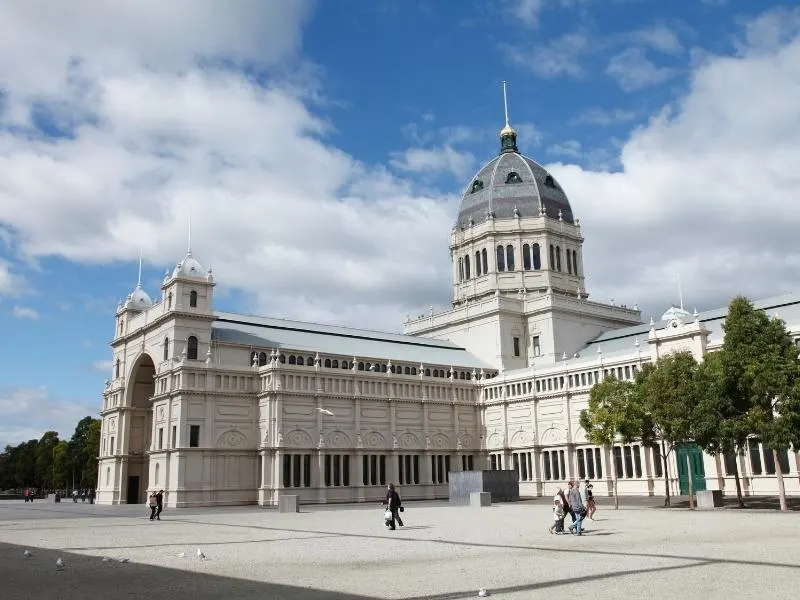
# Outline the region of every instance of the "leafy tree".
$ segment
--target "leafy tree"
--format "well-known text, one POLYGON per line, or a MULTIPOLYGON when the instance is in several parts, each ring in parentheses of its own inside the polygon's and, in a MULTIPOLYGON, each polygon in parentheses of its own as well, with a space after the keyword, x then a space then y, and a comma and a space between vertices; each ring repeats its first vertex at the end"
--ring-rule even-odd
POLYGON ((764 311, 755 309, 751 302, 742 296, 738 296, 732 300, 724 326, 725 332, 723 363, 725 379, 730 382, 730 387, 738 405, 749 407, 747 418, 751 432, 758 436, 766 449, 771 449, 775 465, 781 511, 787 510, 784 481, 777 449, 789 448, 797 442, 796 427, 799 417, 797 412, 800 387, 800 364, 795 346, 784 322, 776 317, 771 319, 764 311))
MULTIPOLYGON (((669 455, 681 444, 693 441, 693 421, 697 394, 696 379, 698 365, 691 352, 685 351, 670 354, 659 359, 653 366, 643 370, 637 378, 637 395, 640 403, 633 413, 634 418, 631 426, 641 426, 640 437, 645 445, 659 449, 664 466, 663 470, 665 486, 665 506, 670 507, 669 479, 667 465, 669 455)), ((690 507, 693 507, 692 475, 690 466, 689 475, 689 483, 690 507)))
POLYGON ((99 453, 100 427, 100 420, 87 416, 80 420, 69 443, 73 467, 78 476, 79 486, 83 487, 89 483, 95 484, 97 477, 97 457, 99 453))
POLYGON ((734 455, 734 473, 738 505, 741 509, 745 507, 742 493, 738 457, 744 454, 750 430, 748 415, 749 407, 735 391, 735 381, 725 377, 725 349, 705 355, 703 362, 699 365, 696 379, 697 385, 697 403, 694 416, 695 439, 710 455, 734 455))
POLYGON ((63 440, 58 442, 54 449, 53 458, 54 463, 53 468, 54 476, 53 487, 57 489, 66 488, 68 484, 68 479, 70 467, 69 446, 68 442, 63 440))
POLYGON ((36 485, 46 488, 52 488, 54 451, 59 440, 57 431, 47 431, 39 441, 36 447, 36 485))
POLYGON ((18 446, 13 454, 15 483, 17 487, 33 486, 37 486, 36 475, 36 453, 38 441, 34 439, 23 443, 18 446))
MULTIPOLYGON (((632 382, 618 380, 610 374, 601 382, 594 385, 590 391, 588 408, 581 411, 579 419, 589 441, 595 445, 602 446, 609 452, 618 436, 622 436, 626 444, 630 440, 626 437, 631 431, 629 426, 631 422, 630 414, 635 388, 632 382)), ((616 467, 616 461, 612 460, 613 466, 613 492, 615 509, 619 508, 618 493, 618 475, 616 467)))

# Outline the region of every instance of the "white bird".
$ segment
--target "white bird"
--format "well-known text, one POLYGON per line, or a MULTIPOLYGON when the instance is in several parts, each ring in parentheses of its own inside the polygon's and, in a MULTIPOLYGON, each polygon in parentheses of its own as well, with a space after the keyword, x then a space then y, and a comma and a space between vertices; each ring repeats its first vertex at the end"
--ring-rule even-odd
POLYGON ((314 409, 321 413, 329 416, 334 417, 335 415, 334 413, 329 410, 323 408, 319 408, 314 409))
POLYGON ((199 559, 203 559, 207 558, 205 554, 198 548, 197 551, 197 556, 199 559))
POLYGON ((125 563, 129 562, 130 559, 128 558, 121 558, 117 561, 120 563, 125 563))
POLYGON ((488 590, 481 588, 478 593, 478 596, 481 597, 485 597, 489 596, 488 590))
POLYGON ((59 557, 56 561, 56 569, 59 570, 63 570, 65 566, 65 564, 63 560, 59 557))
POLYGON ((102 560, 102 562, 112 562, 113 560, 112 558, 108 557, 103 557, 102 560))
POLYGON ((27 559, 31 558, 33 555, 30 551, 26 549, 23 553, 23 556, 27 559))

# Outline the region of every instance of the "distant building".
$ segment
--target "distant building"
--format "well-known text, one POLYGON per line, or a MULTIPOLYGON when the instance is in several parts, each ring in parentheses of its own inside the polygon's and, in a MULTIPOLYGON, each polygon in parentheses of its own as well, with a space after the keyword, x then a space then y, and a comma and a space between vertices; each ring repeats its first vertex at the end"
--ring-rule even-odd
MULTIPOLYGON (((616 462, 621 495, 663 494, 662 463, 641 444, 617 445, 610 451, 588 444, 577 420, 592 386, 611 372, 620 379, 632 379, 643 364, 676 350, 689 350, 698 358, 722 345, 724 309, 695 314, 671 306, 658 322, 643 325, 639 309, 590 301, 584 283, 581 228, 560 185, 544 168, 518 152, 516 131, 507 122, 500 134, 502 151, 468 183, 451 237, 453 303, 450 310, 406 320, 403 335, 220 312, 213 310, 214 277, 189 252, 171 273, 166 273, 156 302, 138 285, 116 312, 113 376, 104 389, 97 503, 143 503, 151 490, 165 489, 168 506, 275 504, 283 493, 297 494, 304 503, 371 501, 382 496, 385 483, 400 485, 404 499, 447 497, 447 472, 477 469, 514 469, 519 474, 521 495, 550 495, 568 479, 593 479, 597 497, 610 493, 612 466, 616 462)), ((693 460, 696 489, 723 489, 734 494, 732 463, 738 459, 744 494, 776 494, 773 455, 753 439, 744 457, 709 457, 693 446, 680 449, 680 468, 673 453, 668 468, 673 494, 686 492, 686 454, 693 460)), ((783 317, 792 332, 800 336, 800 295, 758 301, 755 306, 783 317)), ((800 494, 797 453, 780 453, 787 493, 800 494)))

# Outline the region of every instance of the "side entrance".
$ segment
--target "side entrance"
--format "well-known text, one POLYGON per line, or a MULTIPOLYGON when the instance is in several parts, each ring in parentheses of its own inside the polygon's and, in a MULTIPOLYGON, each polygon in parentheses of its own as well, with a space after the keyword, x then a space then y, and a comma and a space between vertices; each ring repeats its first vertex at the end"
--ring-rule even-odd
POLYGON ((676 455, 678 471, 680 494, 686 496, 689 492, 689 475, 687 461, 691 463, 693 492, 706 491, 706 483, 703 456, 701 448, 695 444, 684 444, 678 446, 676 455))

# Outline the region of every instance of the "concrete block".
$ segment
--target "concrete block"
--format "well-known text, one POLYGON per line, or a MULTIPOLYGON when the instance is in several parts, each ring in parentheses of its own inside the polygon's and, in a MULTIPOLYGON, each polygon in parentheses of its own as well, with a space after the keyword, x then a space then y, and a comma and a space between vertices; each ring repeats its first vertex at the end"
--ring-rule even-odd
POLYGON ((519 501, 519 489, 518 474, 512 470, 484 470, 477 471, 449 472, 449 503, 456 505, 470 505, 471 501, 470 495, 475 492, 490 492, 492 502, 510 502, 519 501))
POLYGON ((299 513, 299 496, 295 495, 281 495, 279 499, 279 513, 299 513))
POLYGON ((702 510, 708 510, 724 506, 723 499, 723 492, 720 490, 706 490, 704 491, 700 491, 696 493, 697 509, 702 510))
POLYGON ((475 507, 486 507, 491 506, 491 492, 471 492, 470 495, 470 506, 475 507))

